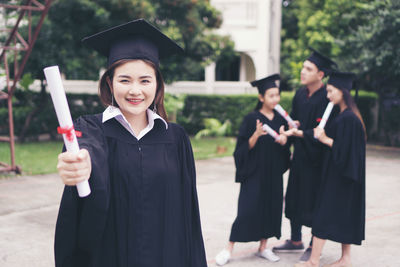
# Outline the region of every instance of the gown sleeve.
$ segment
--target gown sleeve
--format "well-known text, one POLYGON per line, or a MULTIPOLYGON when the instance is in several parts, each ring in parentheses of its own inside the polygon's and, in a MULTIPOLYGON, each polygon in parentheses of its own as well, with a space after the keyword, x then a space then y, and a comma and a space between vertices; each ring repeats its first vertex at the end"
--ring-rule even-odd
MULTIPOLYGON (((281 164, 282 168, 281 169, 281 174, 283 174, 290 168, 291 160, 290 161, 291 156, 290 147, 292 145, 288 137, 287 142, 284 146, 281 146, 281 164)), ((285 120, 282 125, 284 125, 285 129, 288 129, 288 124, 285 120)))
MULTIPOLYGON (((300 142, 301 142, 303 146, 306 151, 307 155, 312 157, 314 155, 318 154, 318 152, 322 146, 319 143, 313 136, 313 128, 309 129, 305 129, 305 125, 300 125, 299 129, 303 131, 303 137, 300 142)), ((299 115, 299 111, 301 114, 301 106, 299 102, 299 95, 303 93, 299 91, 297 91, 292 101, 292 106, 291 117, 295 120, 300 120, 299 115)), ((288 138, 288 142, 289 144, 293 144, 299 137, 295 137, 293 136, 288 138)), ((321 157, 319 156, 315 157, 313 158, 317 159, 321 157)))
POLYGON ((239 133, 237 139, 237 141, 234 153, 234 157, 236 169, 235 182, 242 183, 246 178, 250 176, 256 171, 257 163, 255 156, 254 150, 250 150, 248 141, 251 136, 254 132, 256 128, 256 120, 251 118, 251 116, 246 116, 243 121, 239 129, 239 133))
MULTIPOLYGON (((298 116, 297 97, 298 93, 297 91, 292 100, 292 108, 290 113, 290 117, 295 121, 295 120, 299 120, 298 116)), ((295 142, 295 138, 297 138, 298 137, 291 136, 289 138, 288 136, 287 142, 289 146, 289 147, 295 142)))
POLYGON ((207 265, 202 234, 199 209, 196 185, 196 177, 195 164, 191 144, 189 138, 181 127, 179 136, 181 141, 180 152, 182 174, 184 183, 183 192, 184 199, 185 229, 186 230, 187 252, 186 258, 188 263, 187 267, 206 267, 207 265))
POLYGON ((303 130, 303 137, 302 142, 308 157, 312 162, 321 162, 323 157, 323 151, 324 145, 317 140, 314 136, 314 130, 312 129, 305 129, 307 130, 303 130))
POLYGON ((89 180, 89 184, 91 189, 91 194, 83 199, 79 197, 77 191, 76 186, 65 186, 61 201, 56 225, 55 238, 55 261, 56 267, 69 267, 88 266, 89 262, 104 229, 107 205, 107 190, 108 170, 106 146, 104 144, 102 131, 97 124, 92 120, 87 120, 83 118, 79 118, 74 123, 74 127, 78 130, 82 132, 82 137, 77 139, 81 148, 86 148, 89 152, 91 158, 92 170, 89 180))
POLYGON ((343 176, 353 181, 361 183, 363 178, 363 172, 365 172, 365 137, 363 128, 357 117, 353 116, 347 116, 337 123, 334 135, 334 140, 332 148, 332 158, 335 168, 341 172, 343 176))
MULTIPOLYGON (((324 145, 317 140, 314 136, 314 128, 318 126, 319 123, 318 118, 308 118, 312 123, 308 129, 305 129, 300 126, 303 131, 303 140, 302 138, 303 146, 309 159, 317 164, 321 163, 323 157, 324 145)), ((325 96, 321 102, 324 104, 318 106, 316 113, 322 116, 328 103, 329 103, 325 96)), ((330 115, 325 128, 327 128, 332 124, 333 119, 336 115, 338 108, 339 107, 335 106, 332 111, 331 115, 330 115)))

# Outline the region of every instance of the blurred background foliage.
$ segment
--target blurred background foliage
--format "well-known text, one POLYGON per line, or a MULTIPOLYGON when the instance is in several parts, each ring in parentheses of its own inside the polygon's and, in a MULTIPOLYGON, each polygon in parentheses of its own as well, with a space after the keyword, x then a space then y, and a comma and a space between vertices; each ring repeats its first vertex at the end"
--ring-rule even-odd
MULTIPOLYGON (((212 61, 216 61, 222 56, 230 58, 235 55, 234 44, 228 36, 219 36, 210 32, 214 29, 219 28, 222 22, 222 17, 220 12, 211 6, 209 0, 58 0, 53 2, 24 72, 29 72, 37 79, 43 79, 42 67, 58 64, 67 79, 75 79, 98 80, 100 67, 106 67, 106 59, 99 55, 91 49, 84 47, 81 42, 82 38, 111 27, 139 18, 144 18, 157 27, 174 40, 185 49, 185 54, 171 57, 163 61, 161 65, 162 72, 168 83, 177 80, 202 80, 204 76, 204 67, 212 61)), ((38 15, 34 19, 38 19, 38 15)))
MULTIPOLYGON (((236 136, 241 123, 245 115, 254 110, 258 100, 257 95, 253 94, 231 95, 176 95, 165 93, 165 106, 169 120, 177 123, 183 126, 189 135, 194 135, 203 129, 209 129, 208 136, 236 136)), ((14 102, 14 112, 15 132, 18 137, 18 141, 22 141, 37 140, 42 135, 53 140, 59 138, 56 130, 58 123, 49 94, 42 96, 42 92, 25 91, 19 88, 15 93, 14 102), (46 99, 45 103, 41 103, 41 108, 37 109, 34 103, 38 103, 42 99, 46 99), (30 123, 27 123, 29 117, 30 123)), ((67 94, 68 101, 71 112, 72 118, 75 119, 82 115, 100 113, 104 111, 104 107, 101 103, 97 95, 89 94, 67 94)), ((370 136, 374 123, 376 123, 373 110, 376 106, 378 97, 376 93, 361 91, 359 94, 359 107, 367 128, 367 133, 370 136)), ((8 133, 8 111, 5 104, 0 105, 0 121, 7 122, 0 125, 0 135, 4 135, 8 133)), ((294 92, 282 92, 280 103, 285 110, 290 113, 291 109, 291 104, 294 92)))
MULTIPOLYGON (((44 79, 42 69, 46 66, 57 64, 68 79, 85 79, 98 80, 100 68, 105 66, 106 60, 95 52, 83 46, 80 40, 84 37, 113 26, 138 18, 145 18, 179 43, 186 51, 184 55, 172 57, 162 62, 161 68, 167 83, 178 80, 204 80, 204 67, 213 61, 228 62, 238 54, 234 50, 234 44, 228 36, 220 36, 213 33, 222 23, 221 13, 212 6, 209 0, 58 0, 53 2, 32 53, 27 63, 24 76, 14 100, 17 106, 15 113, 16 121, 21 120, 19 133, 20 137, 31 131, 29 127, 40 127, 40 123, 29 126, 48 106, 43 81, 41 94, 37 95, 27 90, 33 79, 44 79), (17 102, 25 104, 19 107, 17 102)), ((281 60, 282 89, 293 92, 300 87, 299 80, 302 63, 308 56, 312 47, 335 60, 342 71, 351 71, 357 74, 356 87, 365 91, 376 92, 379 109, 379 130, 375 138, 389 145, 400 145, 400 44, 400 0, 282 0, 281 60)), ((214 109, 202 105, 202 96, 170 96, 166 101, 166 107, 172 120, 176 120, 186 126, 189 132, 194 133, 201 129, 203 118, 215 118, 224 123, 227 118, 231 121, 233 135, 241 118, 228 114, 242 115, 232 110, 238 108, 235 97, 212 97, 214 109)), ((251 96, 241 104, 242 110, 249 111, 253 109, 251 96)), ((15 13, 4 14, 6 20, 15 17, 15 13)), ((77 105, 77 114, 83 110, 82 106, 77 105)), ((290 98, 283 97, 282 101, 291 101, 290 98)), ((95 108, 102 109, 97 103, 95 108)))
POLYGON ((312 47, 335 60, 338 64, 340 70, 356 72, 358 76, 357 85, 364 90, 376 91, 380 94, 390 91, 400 92, 400 52, 400 0, 293 0, 283 1, 282 14, 282 23, 281 72, 288 87, 293 88, 299 87, 299 80, 302 63, 308 56, 311 51, 307 48, 312 47))
POLYGON ((282 84, 285 90, 292 90, 300 87, 299 78, 303 61, 307 58, 310 52, 309 47, 314 48, 337 62, 340 70, 353 72, 357 74, 355 85, 358 89, 377 92, 379 99, 379 133, 375 136, 375 140, 379 139, 388 145, 400 145, 400 81, 400 0, 284 0, 282 8, 281 55, 281 75, 283 79, 282 84))

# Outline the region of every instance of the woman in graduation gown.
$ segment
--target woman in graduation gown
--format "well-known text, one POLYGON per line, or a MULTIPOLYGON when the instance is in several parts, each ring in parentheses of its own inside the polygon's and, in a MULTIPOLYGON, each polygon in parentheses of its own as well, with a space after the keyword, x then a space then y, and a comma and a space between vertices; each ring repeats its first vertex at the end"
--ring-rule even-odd
MULTIPOLYGON (((311 48, 312 52, 310 56, 303 62, 303 66, 301 72, 301 83, 305 86, 297 90, 292 102, 291 116, 298 124, 298 128, 293 128, 284 133, 289 137, 293 136, 287 141, 293 144, 293 153, 285 197, 285 215, 290 221, 291 235, 290 240, 286 240, 283 244, 273 248, 274 252, 296 252, 303 251, 304 247, 302 240, 302 226, 311 227, 317 193, 320 183, 320 175, 322 163, 321 159, 322 157, 323 146, 313 137, 313 128, 317 126, 321 118, 328 103, 326 88, 323 79, 329 75, 329 71, 337 64, 328 57, 311 48)), ((303 261, 308 259, 311 251, 311 241, 301 258, 303 261)), ((330 117, 334 117, 336 112, 336 107, 330 117)))
POLYGON ((333 72, 330 77, 327 88, 329 100, 340 107, 339 114, 325 131, 318 127, 314 129, 315 137, 322 143, 326 145, 323 167, 322 178, 313 221, 312 233, 314 237, 311 256, 308 262, 294 265, 298 267, 319 266, 320 255, 326 239, 342 243, 342 256, 338 261, 324 266, 341 267, 351 267, 350 249, 352 244, 360 245, 365 236, 365 152, 366 140, 365 127, 361 115, 350 94, 354 75, 350 73, 333 72))
POLYGON ((159 58, 181 52, 181 48, 157 29, 144 20, 140 19, 117 26, 84 39, 85 44, 108 57, 108 68, 102 77, 100 83, 100 98, 108 107, 102 114, 82 116, 75 122, 75 128, 83 133, 79 141, 81 151, 77 154, 66 152, 59 155, 58 170, 65 185, 56 226, 55 241, 55 261, 57 267, 135 267, 207 267, 201 229, 196 189, 195 168, 190 141, 183 128, 175 124, 167 122, 163 104, 164 92, 164 84, 159 68, 159 58), (80 199, 74 185, 88 178, 92 194, 80 199))
POLYGON ((280 102, 280 93, 276 82, 280 77, 276 74, 254 82, 250 84, 258 87, 259 95, 259 101, 254 111, 245 116, 240 128, 234 155, 236 167, 236 182, 241 183, 237 217, 232 226, 229 242, 226 249, 222 250, 216 257, 217 265, 224 265, 229 261, 235 242, 243 242, 260 241, 259 251, 257 255, 272 261, 278 261, 279 257, 267 248, 267 239, 271 237, 281 238, 281 227, 283 192, 283 174, 288 168, 290 152, 286 145, 287 137, 281 134, 278 142, 273 137, 263 130, 262 125, 266 124, 277 132, 282 131, 286 123, 285 119, 274 110, 275 105, 280 102))

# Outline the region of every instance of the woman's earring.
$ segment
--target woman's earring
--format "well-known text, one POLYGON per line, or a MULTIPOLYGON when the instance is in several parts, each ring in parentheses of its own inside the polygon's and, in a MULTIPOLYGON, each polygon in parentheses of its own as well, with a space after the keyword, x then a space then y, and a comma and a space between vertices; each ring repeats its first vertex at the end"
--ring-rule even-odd
POLYGON ((155 103, 153 106, 153 113, 157 113, 157 108, 155 103))

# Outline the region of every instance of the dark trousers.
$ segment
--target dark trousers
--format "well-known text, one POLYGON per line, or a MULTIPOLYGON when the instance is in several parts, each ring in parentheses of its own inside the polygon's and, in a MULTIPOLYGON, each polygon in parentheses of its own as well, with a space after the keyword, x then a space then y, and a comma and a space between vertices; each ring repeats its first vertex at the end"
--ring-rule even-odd
MULTIPOLYGON (((290 220, 291 230, 291 240, 296 242, 297 241, 302 241, 302 225, 294 221, 290 220)), ((309 246, 312 247, 312 242, 313 238, 311 236, 311 240, 309 246)))
POLYGON ((301 241, 302 239, 302 235, 301 228, 302 230, 302 225, 294 221, 290 220, 291 230, 291 240, 294 241, 301 241))

